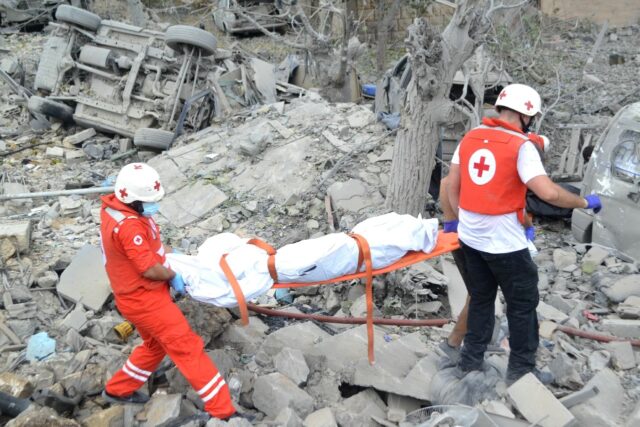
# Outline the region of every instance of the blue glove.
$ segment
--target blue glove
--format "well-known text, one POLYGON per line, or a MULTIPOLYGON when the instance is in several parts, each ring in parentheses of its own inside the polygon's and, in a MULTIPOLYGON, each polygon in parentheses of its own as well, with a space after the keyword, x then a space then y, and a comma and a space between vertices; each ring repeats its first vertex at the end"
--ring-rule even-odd
POLYGON ((525 228, 525 233, 527 240, 531 241, 533 242, 535 238, 535 228, 534 226, 530 226, 525 228))
POLYGON ((443 228, 445 233, 457 232, 458 225, 459 221, 457 220, 453 220, 449 221, 444 221, 443 228))
POLYGON ((585 197, 588 203, 586 209, 591 209, 595 212, 593 213, 597 213, 601 210, 602 206, 601 201, 598 195, 594 194, 592 194, 585 197))
POLYGON ((175 276, 169 282, 171 287, 179 294, 184 294, 186 293, 185 288, 185 283, 181 274, 175 272, 175 276))
POLYGON ((174 247, 172 247, 172 253, 177 254, 181 254, 182 256, 183 252, 179 250, 174 247))

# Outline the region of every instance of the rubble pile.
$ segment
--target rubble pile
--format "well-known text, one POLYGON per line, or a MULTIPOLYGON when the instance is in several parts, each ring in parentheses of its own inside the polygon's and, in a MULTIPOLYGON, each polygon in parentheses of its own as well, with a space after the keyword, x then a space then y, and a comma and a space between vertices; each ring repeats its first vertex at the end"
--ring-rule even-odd
MULTIPOLYGON (((500 300, 493 344, 497 350, 487 358, 489 370, 463 384, 445 375, 452 363, 437 347, 453 327, 433 328, 375 327, 375 365, 368 364, 366 326, 321 323, 253 315, 245 328, 235 312, 182 299, 179 305, 225 378, 240 411, 255 420, 205 421, 201 416, 202 402, 168 358, 142 389, 153 397, 145 406, 110 406, 100 396, 105 382, 122 364, 141 339, 135 332, 124 342, 114 328, 124 321, 116 309, 102 264, 99 236, 99 199, 94 195, 62 195, 3 199, 0 208, 0 272, 2 276, 0 328, 0 402, 9 396, 29 406, 21 415, 2 412, 7 426, 181 426, 402 426, 406 415, 424 406, 461 403, 446 400, 467 386, 465 405, 478 406, 489 420, 541 425, 632 426, 640 424, 640 373, 637 347, 626 341, 601 342, 575 336, 575 331, 640 340, 640 269, 636 262, 601 246, 577 244, 563 221, 539 221, 536 241, 541 300, 538 309, 541 341, 537 365, 555 376, 555 382, 545 388, 529 375, 508 388, 503 380, 508 358, 508 329, 500 300), (492 384, 480 393, 475 384, 492 384)), ((259 237, 276 247, 333 232, 349 230, 362 219, 385 213, 384 200, 393 152, 394 134, 377 121, 370 105, 328 102, 311 90, 232 112, 203 129, 179 137, 166 153, 131 152, 131 140, 52 120, 50 127, 39 127, 28 114, 25 101, 0 81, 0 155, 2 159, 2 195, 97 188, 107 192, 121 166, 136 158, 145 161, 159 171, 166 193, 156 219, 168 244, 192 254, 207 237, 223 232, 259 237)), ((580 67, 570 67, 563 79, 576 93, 547 116, 543 132, 568 121, 606 126, 614 104, 640 99, 626 93, 640 78, 630 71, 636 62, 639 27, 609 31, 589 72, 603 83, 574 78, 580 67), (627 59, 624 64, 604 64, 613 51, 627 59), (600 96, 614 86, 608 97, 600 96)), ((442 258, 374 278, 375 317, 397 318, 451 318, 460 312, 467 293, 449 254, 442 258)), ((295 313, 319 313, 337 317, 363 317, 366 312, 365 288, 359 282, 270 292, 255 303, 295 313)), ((44 37, 38 33, 0 35, 3 48, 23 52, 24 86, 32 84, 44 37)), ((543 39, 546 52, 568 51, 586 61, 588 42, 598 29, 577 27, 558 38, 543 39)), ((555 166, 565 144, 559 138, 550 164, 555 166)), ((551 81, 542 89, 546 102, 553 98, 551 81)))

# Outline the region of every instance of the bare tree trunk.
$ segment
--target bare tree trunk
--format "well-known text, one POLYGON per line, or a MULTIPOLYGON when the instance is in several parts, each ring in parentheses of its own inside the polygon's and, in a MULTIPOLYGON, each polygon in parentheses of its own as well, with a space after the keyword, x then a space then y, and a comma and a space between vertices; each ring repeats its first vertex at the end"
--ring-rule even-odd
POLYGON ((439 141, 439 129, 441 124, 446 122, 453 109, 453 103, 448 99, 454 74, 473 53, 481 37, 488 28, 490 14, 504 6, 493 7, 493 0, 459 0, 453 17, 441 35, 432 30, 424 18, 416 19, 408 30, 407 48, 410 54, 410 63, 412 71, 412 79, 407 90, 407 99, 401 127, 396 138, 390 179, 387 194, 387 207, 399 213, 408 213, 413 215, 424 214, 430 180, 435 160, 435 154, 439 141))
POLYGON ((376 13, 378 18, 378 22, 376 38, 377 47, 376 58, 376 62, 378 77, 382 76, 386 67, 386 50, 390 32, 394 20, 400 10, 401 0, 394 0, 390 7, 387 8, 388 0, 377 0, 376 13))

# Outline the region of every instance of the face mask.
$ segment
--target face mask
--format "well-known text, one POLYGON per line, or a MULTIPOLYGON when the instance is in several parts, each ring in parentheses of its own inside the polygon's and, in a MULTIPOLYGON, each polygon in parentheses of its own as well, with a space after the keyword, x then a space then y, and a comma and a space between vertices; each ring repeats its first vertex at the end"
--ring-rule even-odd
POLYGON ((143 208, 142 215, 146 217, 150 217, 156 214, 159 210, 159 204, 155 202, 143 202, 142 204, 143 208))

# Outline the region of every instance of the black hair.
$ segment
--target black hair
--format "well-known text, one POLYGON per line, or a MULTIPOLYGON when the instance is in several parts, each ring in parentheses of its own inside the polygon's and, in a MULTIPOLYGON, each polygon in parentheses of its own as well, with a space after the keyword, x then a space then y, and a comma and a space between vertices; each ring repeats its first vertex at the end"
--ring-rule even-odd
POLYGON ((135 210, 138 214, 142 214, 144 209, 143 204, 143 202, 137 200, 130 203, 129 204, 130 207, 135 210))

